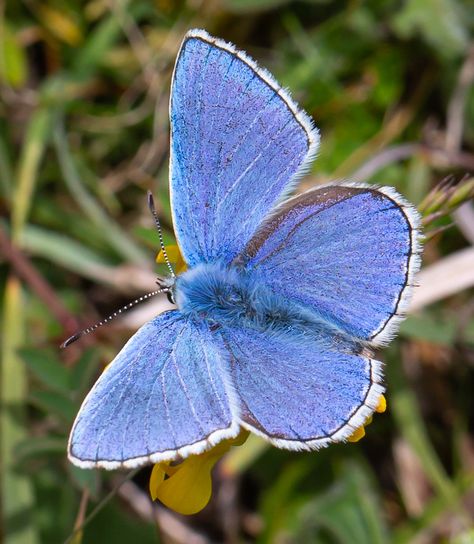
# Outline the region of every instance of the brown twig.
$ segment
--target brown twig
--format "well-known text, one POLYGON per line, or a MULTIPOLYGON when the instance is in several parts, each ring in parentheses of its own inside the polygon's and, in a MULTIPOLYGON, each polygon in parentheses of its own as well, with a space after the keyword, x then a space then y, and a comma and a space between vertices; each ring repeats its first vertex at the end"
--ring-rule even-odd
MULTIPOLYGON (((474 80, 474 43, 472 43, 468 51, 467 56, 459 72, 458 80, 448 105, 447 114, 445 142, 445 149, 448 154, 462 154, 462 145, 465 121, 464 116, 468 94, 474 80)), ((453 211, 453 217, 459 229, 472 244, 474 240, 474 208, 471 201, 466 203, 459 209, 453 211)), ((467 169, 474 170, 474 165, 469 165, 467 169)))
POLYGON ((141 490, 133 481, 128 481, 117 488, 117 494, 143 519, 147 521, 155 521, 159 527, 163 542, 172 542, 176 544, 209 544, 209 539, 204 535, 198 532, 191 527, 179 516, 167 509, 151 502, 149 495, 141 490))
POLYGON ((50 285, 32 264, 28 257, 13 245, 2 228, 0 228, 0 251, 11 265, 15 274, 31 287, 32 291, 42 300, 61 325, 67 334, 72 334, 78 327, 78 323, 72 314, 68 311, 50 285))
POLYGON ((450 224, 446 225, 430 230, 425 236, 425 243, 429 242, 431 240, 438 235, 448 230, 454 226, 456 224, 452 223, 448 223, 450 224))
POLYGON ((445 148, 447 152, 457 153, 461 148, 464 125, 464 113, 469 90, 474 80, 474 43, 469 49, 467 57, 459 73, 458 81, 449 103, 447 114, 447 124, 445 142, 445 148))
POLYGON ((368 160, 361 165, 358 169, 354 171, 351 177, 358 180, 363 180, 371 177, 382 168, 395 162, 409 158, 419 152, 421 148, 421 145, 416 143, 408 143, 404 144, 391 146, 375 154, 368 160))
POLYGON ((73 534, 74 536, 72 542, 74 544, 76 542, 80 543, 82 540, 82 529, 86 515, 87 508, 89 497, 89 491, 86 487, 82 493, 80 503, 73 530, 73 534))
POLYGON ((429 225, 429 224, 446 215, 446 212, 443 210, 439 211, 437 211, 423 217, 422 222, 423 226, 425 227, 429 225))
POLYGON ((411 143, 407 143, 388 147, 373 155, 351 174, 351 178, 364 181, 375 175, 378 171, 387 166, 396 162, 410 158, 415 155, 419 154, 432 166, 445 168, 450 167, 461 168, 467 170, 474 170, 474 155, 465 152, 457 151, 449 151, 445 149, 432 147, 423 144, 411 143))

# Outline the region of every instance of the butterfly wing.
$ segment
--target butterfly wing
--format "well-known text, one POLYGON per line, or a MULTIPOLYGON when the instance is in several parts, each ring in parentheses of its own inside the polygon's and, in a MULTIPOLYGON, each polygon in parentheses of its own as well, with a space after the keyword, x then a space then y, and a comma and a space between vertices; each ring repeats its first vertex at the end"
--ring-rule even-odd
POLYGON ((329 186, 315 189, 288 200, 266 221, 248 244, 240 258, 255 281, 264 283, 274 292, 310 309, 321 319, 346 332, 349 336, 379 345, 387 342, 394 333, 407 305, 414 274, 419 269, 419 234, 420 220, 416 210, 392 189, 361 185, 357 186, 329 186))
POLYGON ((197 323, 185 318, 176 310, 158 316, 138 330, 100 377, 83 403, 72 429, 69 442, 69 456, 72 462, 83 468, 100 467, 110 469, 122 467, 132 467, 202 452, 221 439, 236 436, 239 427, 233 421, 230 405, 232 395, 220 366, 221 352, 213 335, 205 323, 197 323))
POLYGON ((241 251, 265 216, 291 187, 291 183, 304 169, 316 152, 319 140, 318 134, 310 119, 294 102, 269 73, 257 67, 254 61, 231 45, 215 38, 200 30, 192 30, 185 37, 178 56, 173 76, 170 109, 171 137, 170 186, 174 228, 183 255, 189 267, 201 262, 212 262, 218 259, 228 263, 241 251))
POLYGON ((289 332, 276 332, 260 331, 250 328, 223 328, 221 333, 229 353, 228 361, 229 369, 240 407, 242 426, 270 440, 275 446, 290 449, 316 449, 347 438, 366 421, 367 417, 374 411, 384 390, 381 384, 381 363, 355 351, 349 344, 343 344, 340 338, 337 346, 323 340, 320 335, 297 336, 289 332))

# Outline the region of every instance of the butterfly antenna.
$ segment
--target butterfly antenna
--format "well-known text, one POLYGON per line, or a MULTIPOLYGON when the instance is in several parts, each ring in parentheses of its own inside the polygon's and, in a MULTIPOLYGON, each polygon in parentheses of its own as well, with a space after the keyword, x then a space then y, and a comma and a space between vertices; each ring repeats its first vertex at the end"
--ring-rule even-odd
POLYGON ((152 214, 157 228, 159 239, 160 246, 167 266, 169 270, 172 277, 176 279, 176 275, 172 267, 167 254, 163 239, 161 226, 159 220, 154 203, 153 195, 149 190, 147 194, 148 198, 148 205, 150 210, 152 214))
POLYGON ((159 289, 152 292, 146 294, 138 298, 117 310, 106 318, 100 321, 95 324, 84 329, 78 332, 71 336, 60 345, 61 348, 65 348, 82 337, 96 330, 96 329, 109 322, 134 306, 158 294, 167 292, 171 289, 165 288, 163 289, 159 289))

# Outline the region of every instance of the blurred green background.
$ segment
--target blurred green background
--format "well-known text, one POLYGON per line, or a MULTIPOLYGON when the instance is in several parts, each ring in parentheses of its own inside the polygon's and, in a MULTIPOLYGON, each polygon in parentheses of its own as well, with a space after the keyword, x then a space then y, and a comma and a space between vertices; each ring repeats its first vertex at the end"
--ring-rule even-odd
POLYGON ((1 535, 6 544, 62 543, 87 522, 68 542, 279 543, 474 543, 474 298, 474 217, 471 180, 464 177, 474 169, 474 8, 468 0, 374 0, 368 1, 200 0, 83 0, 0 0, 0 283, 2 302, 1 333, 1 535), (67 435, 80 402, 98 374, 142 322, 167 303, 156 300, 61 352, 57 345, 80 326, 88 325, 135 297, 153 289, 158 242, 146 204, 146 189, 154 190, 168 243, 173 243, 168 198, 168 97, 173 64, 184 32, 197 26, 236 44, 268 68, 314 118, 323 135, 320 154, 302 188, 333 179, 359 179, 394 186, 424 211, 428 230, 421 285, 399 338, 378 356, 386 361, 388 411, 376 417, 360 443, 333 446, 321 452, 296 454, 270 448, 254 438, 232 452, 214 472, 214 494, 210 505, 200 514, 186 519, 151 503, 146 492, 148 468, 120 485, 125 475, 78 470, 65 457, 67 435), (448 174, 454 184, 427 195, 448 174))

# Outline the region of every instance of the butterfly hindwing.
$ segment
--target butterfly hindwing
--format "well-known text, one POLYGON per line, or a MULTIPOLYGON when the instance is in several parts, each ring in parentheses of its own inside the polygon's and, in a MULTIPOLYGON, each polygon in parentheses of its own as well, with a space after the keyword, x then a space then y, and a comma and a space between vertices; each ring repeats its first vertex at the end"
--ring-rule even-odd
POLYGON ((407 305, 414 275, 419 266, 418 234, 420 222, 417 212, 392 189, 361 185, 338 185, 318 188, 299 195, 282 204, 262 226, 249 243, 240 258, 255 282, 262 282, 274 292, 312 310, 319 318, 341 329, 351 337, 367 341, 375 345, 384 344, 392 336, 407 305))
POLYGON ((291 183, 315 154, 319 138, 310 118, 302 112, 269 73, 257 67, 251 59, 231 45, 211 37, 203 31, 195 30, 186 34, 177 60, 173 77, 170 108, 171 140, 170 188, 175 232, 183 255, 189 266, 218 259, 228 263, 241 251, 265 216, 291 187, 291 183))
POLYGON ((277 446, 289 449, 314 449, 325 446, 329 443, 344 440, 363 424, 376 407, 383 392, 380 363, 367 356, 354 352, 349 343, 342 343, 339 339, 337 348, 316 335, 298 336, 290 332, 271 332, 236 326, 222 329, 222 335, 229 354, 228 360, 229 370, 240 406, 240 416, 243 426, 268 439, 277 446))
POLYGON ((238 427, 234 424, 230 404, 231 391, 221 370, 221 352, 206 322, 196 323, 173 311, 160 315, 145 325, 134 335, 101 376, 83 403, 72 429, 69 444, 69 456, 74 463, 85 468, 97 466, 105 468, 132 467, 149 462, 156 462, 202 451, 214 443, 238 433, 238 427))

